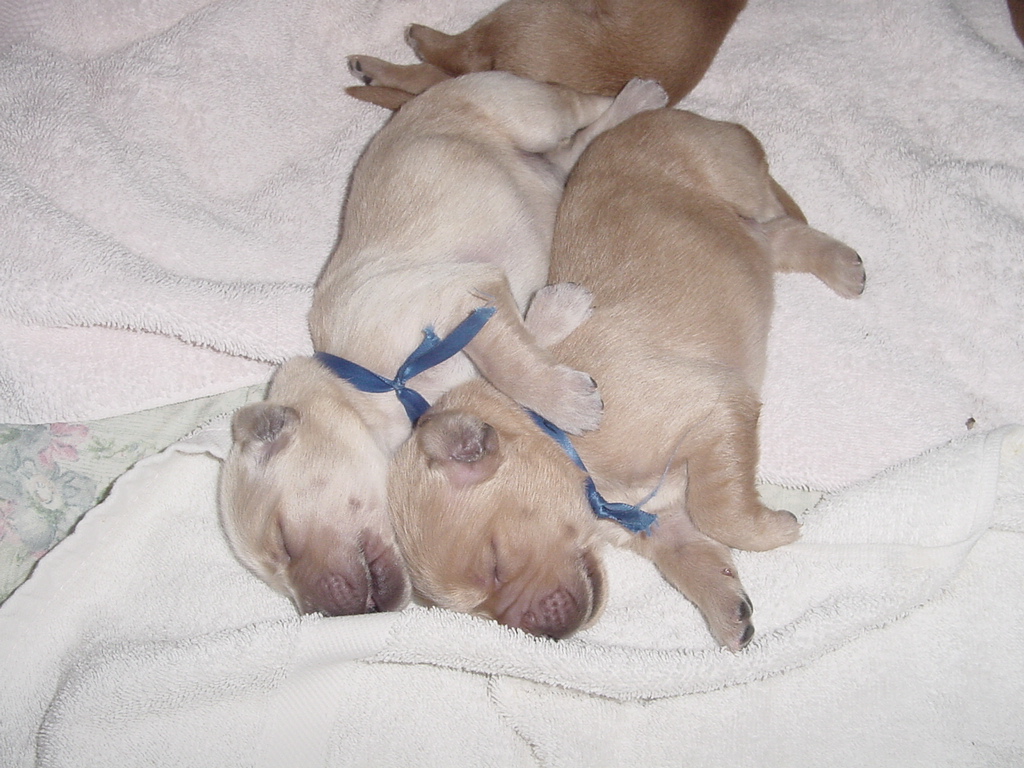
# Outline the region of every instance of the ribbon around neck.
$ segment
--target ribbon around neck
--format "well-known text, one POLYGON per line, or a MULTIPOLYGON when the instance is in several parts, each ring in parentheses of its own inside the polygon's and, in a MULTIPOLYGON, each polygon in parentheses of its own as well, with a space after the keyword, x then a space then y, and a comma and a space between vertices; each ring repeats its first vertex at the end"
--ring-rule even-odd
POLYGON ((635 506, 623 503, 609 502, 601 495, 582 460, 565 431, 531 410, 525 409, 533 421, 548 435, 558 443, 569 457, 586 475, 585 490, 588 501, 595 515, 599 518, 613 520, 632 532, 648 534, 658 517, 635 506))
POLYGON ((407 381, 422 372, 443 362, 461 351, 477 334, 497 310, 492 306, 484 306, 476 309, 443 339, 439 338, 431 327, 424 328, 424 339, 399 368, 394 379, 389 379, 346 359, 324 352, 316 352, 314 357, 336 375, 350 383, 361 391, 371 393, 383 393, 394 391, 411 421, 414 425, 430 406, 424 397, 406 385, 407 381))

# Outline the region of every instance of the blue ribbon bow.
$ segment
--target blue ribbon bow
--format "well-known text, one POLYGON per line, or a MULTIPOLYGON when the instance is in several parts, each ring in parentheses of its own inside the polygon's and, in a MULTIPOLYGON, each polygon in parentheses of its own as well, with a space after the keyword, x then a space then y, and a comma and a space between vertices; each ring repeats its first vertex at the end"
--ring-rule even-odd
POLYGON ((372 393, 383 393, 394 391, 411 421, 414 425, 430 406, 424 397, 406 385, 407 381, 422 372, 443 362, 461 351, 477 334, 497 310, 492 306, 484 306, 476 309, 443 339, 439 338, 430 326, 424 330, 424 339, 399 368, 394 379, 387 379, 355 363, 325 352, 318 352, 313 356, 336 375, 348 381, 361 391, 372 393))
POLYGON ((657 516, 633 505, 606 501, 597 489, 593 480, 566 432, 530 409, 526 411, 538 426, 559 444, 570 458, 586 475, 585 490, 588 501, 595 515, 600 518, 613 520, 634 533, 650 533, 650 529, 657 520, 657 516))

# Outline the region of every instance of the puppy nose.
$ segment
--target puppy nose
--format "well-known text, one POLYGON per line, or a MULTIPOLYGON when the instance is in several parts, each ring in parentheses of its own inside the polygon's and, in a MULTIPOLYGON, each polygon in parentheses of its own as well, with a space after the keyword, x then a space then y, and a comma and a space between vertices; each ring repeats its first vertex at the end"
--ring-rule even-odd
POLYGON ((589 601, 582 596, 574 594, 562 585, 534 600, 518 617, 514 625, 534 635, 558 639, 567 637, 580 628, 589 616, 589 601))
POLYGON ((312 581, 299 586, 299 599, 301 613, 319 613, 329 616, 353 615, 368 612, 368 588, 367 581, 362 573, 353 573, 331 570, 322 572, 312 581))
POLYGON ((328 558, 305 557, 291 573, 293 585, 297 593, 300 611, 304 613, 321 613, 332 617, 395 610, 403 606, 408 596, 408 581, 403 561, 397 551, 374 536, 365 536, 343 555, 335 549, 328 558))

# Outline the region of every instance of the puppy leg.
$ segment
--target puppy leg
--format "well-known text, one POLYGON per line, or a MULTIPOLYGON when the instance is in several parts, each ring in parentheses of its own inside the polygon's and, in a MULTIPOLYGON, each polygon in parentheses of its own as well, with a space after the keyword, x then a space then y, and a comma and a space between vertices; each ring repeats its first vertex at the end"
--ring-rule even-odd
POLYGON ((599 425, 603 409, 603 404, 595 382, 589 375, 558 363, 552 355, 538 345, 522 320, 513 297, 506 285, 487 292, 498 311, 465 348, 465 352, 484 378, 514 400, 573 434, 577 434, 594 429, 599 425))
POLYGON ((767 238, 775 270, 782 272, 807 272, 816 276, 836 293, 845 298, 855 298, 863 293, 866 277, 862 259, 852 248, 794 218, 785 216, 760 225, 761 229, 767 238))
POLYGON ((466 96, 472 101, 473 107, 501 128, 513 147, 523 152, 545 155, 555 168, 566 173, 589 142, 601 132, 615 126, 637 113, 663 106, 667 97, 661 87, 655 82, 638 80, 627 85, 619 95, 613 98, 580 93, 567 87, 537 82, 506 73, 496 73, 494 78, 485 82, 463 80, 466 96))
POLYGON ((469 73, 494 69, 493 57, 482 52, 479 48, 479 23, 462 33, 455 35, 449 35, 425 26, 417 24, 409 25, 405 35, 406 41, 420 60, 436 67, 453 76, 469 73))
MULTIPOLYGON (((494 78, 485 82, 475 81, 466 82, 466 94, 475 108, 501 129, 513 146, 522 152, 545 155, 557 150, 584 128, 597 121, 607 112, 614 102, 614 98, 583 94, 566 87, 537 82, 505 73, 496 74, 494 78)), ((625 101, 615 112, 620 114, 619 122, 626 117, 631 102, 625 101)), ((616 123, 610 117, 603 122, 608 127, 616 123)), ((637 103, 629 114, 640 110, 643 106, 637 103)))
POLYGON ((421 93, 433 85, 450 78, 447 74, 430 64, 398 65, 374 57, 363 55, 348 56, 348 65, 351 73, 366 86, 380 86, 398 89, 413 94, 421 93))
POLYGON ((348 61, 350 70, 357 79, 363 81, 365 85, 346 88, 346 93, 355 98, 392 110, 397 110, 412 98, 438 82, 449 78, 446 74, 428 64, 410 65, 395 65, 385 61, 367 56, 351 56, 348 61))
POLYGON ((862 259, 852 248, 824 233, 809 226, 803 213, 789 194, 769 175, 767 178, 771 195, 783 209, 784 214, 761 220, 756 226, 767 239, 774 269, 780 272, 807 272, 816 276, 836 293, 845 298, 854 298, 863 292, 866 278, 862 259))
POLYGON ((567 174, 592 140, 602 133, 615 127, 634 115, 642 112, 665 107, 668 102, 668 95, 656 81, 634 78, 625 85, 605 112, 592 123, 575 134, 568 143, 545 155, 553 164, 567 174))
POLYGON ((535 293, 529 306, 525 319, 526 326, 538 345, 546 349, 563 340, 588 318, 593 312, 593 294, 580 284, 565 282, 544 286, 535 293))
POLYGON ((754 627, 751 620, 753 606, 738 577, 731 553, 728 547, 707 537, 697 529, 684 511, 660 514, 659 522, 649 537, 636 537, 633 548, 653 561, 665 578, 702 612, 715 639, 729 650, 738 651, 749 643, 754 633, 754 627))
POLYGON ((687 451, 687 510, 695 525, 704 533, 719 542, 742 550, 763 551, 795 541, 799 535, 799 524, 789 512, 772 510, 762 504, 755 487, 755 475, 758 458, 757 427, 760 405, 752 393, 738 393, 731 396, 724 394, 704 423, 693 447, 687 451))

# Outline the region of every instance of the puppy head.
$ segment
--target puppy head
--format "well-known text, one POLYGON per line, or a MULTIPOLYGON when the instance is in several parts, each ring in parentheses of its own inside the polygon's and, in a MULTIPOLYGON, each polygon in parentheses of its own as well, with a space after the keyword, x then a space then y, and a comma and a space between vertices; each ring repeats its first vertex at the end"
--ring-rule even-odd
POLYGON ((221 522, 233 550, 243 564, 274 588, 292 599, 300 612, 342 615, 398 609, 408 600, 408 580, 387 517, 385 500, 387 455, 342 393, 311 359, 287 362, 276 375, 268 400, 240 408, 232 422, 233 444, 221 472, 221 522))
POLYGON ((454 610, 486 616, 536 635, 563 638, 594 621, 605 598, 603 567, 597 554, 598 538, 596 523, 585 501, 582 475, 558 446, 539 430, 519 407, 483 382, 473 382, 449 394, 421 419, 415 434, 396 455, 389 476, 389 503, 399 541, 417 591, 429 603, 454 610))

